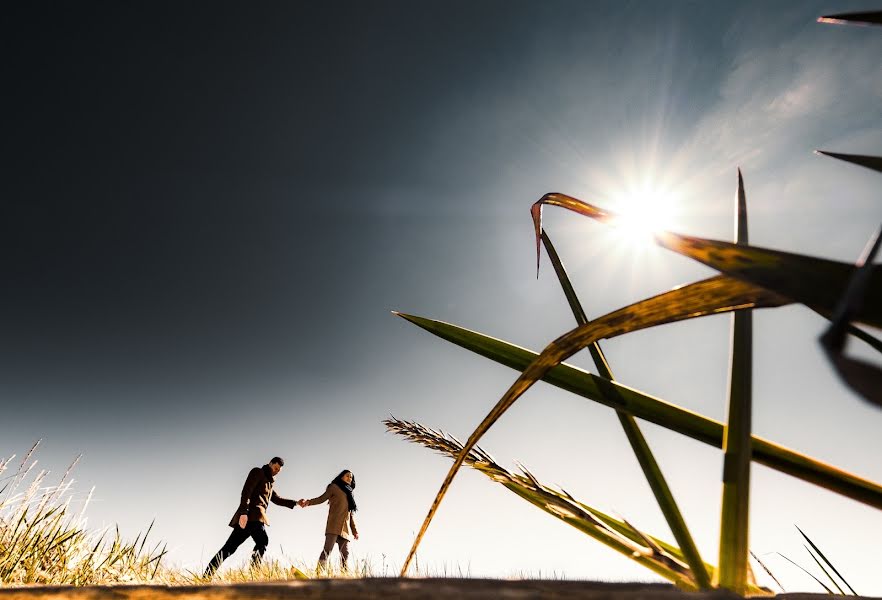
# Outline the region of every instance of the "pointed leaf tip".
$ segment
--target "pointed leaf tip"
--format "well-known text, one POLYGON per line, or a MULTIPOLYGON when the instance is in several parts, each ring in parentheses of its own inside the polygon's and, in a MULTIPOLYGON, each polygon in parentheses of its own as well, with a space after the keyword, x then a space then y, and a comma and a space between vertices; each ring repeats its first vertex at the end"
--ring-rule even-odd
POLYGON ((864 12, 844 13, 821 16, 817 20, 817 22, 827 24, 839 24, 846 25, 850 24, 857 25, 882 25, 882 11, 868 11, 864 12))
POLYGON ((536 276, 538 280, 539 274, 541 251, 542 219, 542 201, 546 198, 543 195, 543 198, 536 202, 531 207, 531 215, 534 226, 536 249, 536 276))
POLYGON ((815 154, 826 156, 861 166, 878 172, 882 172, 882 157, 877 156, 839 153, 821 150, 814 150, 815 154))

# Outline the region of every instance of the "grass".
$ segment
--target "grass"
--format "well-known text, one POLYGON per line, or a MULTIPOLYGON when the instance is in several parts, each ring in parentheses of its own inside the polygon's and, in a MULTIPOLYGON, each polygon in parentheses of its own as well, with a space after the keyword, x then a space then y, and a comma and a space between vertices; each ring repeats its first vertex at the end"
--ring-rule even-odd
MULTIPOLYGON (((85 514, 93 494, 77 495, 70 475, 79 459, 74 461, 57 481, 52 481, 48 471, 37 469, 35 456, 39 441, 19 460, 14 456, 0 460, 0 587, 36 585, 91 585, 146 584, 181 586, 291 581, 322 578, 345 579, 386 578, 395 577, 400 565, 390 563, 385 556, 350 559, 350 569, 341 569, 337 557, 333 556, 325 569, 317 570, 314 561, 306 562, 285 556, 280 560, 265 560, 259 565, 224 565, 211 579, 203 578, 201 571, 196 572, 168 563, 165 543, 150 539, 152 524, 132 539, 125 538, 116 527, 88 529, 85 514)), ((467 578, 471 576, 470 566, 444 564, 427 568, 417 562, 413 573, 418 577, 467 578)), ((522 578, 537 578, 528 574, 522 578)))
POLYGON ((131 540, 124 538, 116 526, 91 531, 87 526, 85 513, 92 496, 91 490, 85 497, 78 497, 73 489, 70 475, 78 460, 74 461, 57 482, 50 482, 49 471, 36 469, 35 453, 39 445, 38 440, 16 465, 15 456, 0 460, 0 585, 87 585, 134 584, 191 585, 214 583, 236 583, 266 581, 285 581, 316 577, 351 578, 386 576, 387 566, 380 570, 368 560, 355 560, 351 570, 342 570, 332 565, 319 573, 314 567, 292 561, 266 560, 255 568, 249 565, 222 569, 211 581, 196 573, 166 564, 166 544, 149 539, 153 523, 131 540))
POLYGON ((130 583, 150 581, 167 577, 162 562, 167 550, 161 543, 148 542, 152 525, 132 540, 124 539, 117 528, 87 530, 84 515, 91 498, 91 491, 82 501, 80 510, 74 511, 73 506, 80 503, 72 492, 70 474, 77 461, 68 468, 57 483, 50 484, 48 471, 35 469, 36 461, 32 458, 39 441, 27 453, 14 471, 10 468, 15 456, 0 461, 0 585, 26 584, 83 585, 105 583, 130 583))
MULTIPOLYGON (((340 569, 338 556, 333 556, 326 569, 317 570, 313 561, 307 562, 283 555, 281 559, 268 559, 257 565, 224 565, 212 579, 203 578, 200 571, 193 571, 168 563, 164 543, 150 540, 151 526, 132 540, 125 539, 114 526, 92 531, 86 525, 85 513, 92 495, 91 491, 83 497, 76 496, 70 475, 77 462, 73 462, 56 483, 49 483, 49 472, 36 469, 34 457, 38 441, 16 465, 13 456, 0 462, 0 588, 36 585, 133 585, 190 586, 298 581, 306 579, 395 579, 400 566, 387 560, 386 556, 350 559, 351 569, 340 569)), ((490 455, 478 447, 469 452, 467 464, 557 518, 605 542, 620 545, 628 555, 641 554, 639 562, 664 570, 676 570, 684 567, 684 558, 677 548, 659 539, 637 530, 626 521, 613 518, 577 500, 565 492, 542 484, 526 469, 514 474, 495 462, 490 455)), ((452 458, 462 449, 462 444, 448 435, 411 422, 390 419, 385 422, 391 431, 452 458)), ((411 574, 418 578, 472 579, 471 564, 424 565, 416 558, 411 574)), ((564 572, 517 570, 504 579, 531 581, 562 581, 570 579, 564 572)), ((755 594, 769 593, 752 583, 751 592, 755 594)), ((831 570, 839 574, 818 549, 818 554, 831 570)), ((680 585, 689 590, 696 586, 680 585)))

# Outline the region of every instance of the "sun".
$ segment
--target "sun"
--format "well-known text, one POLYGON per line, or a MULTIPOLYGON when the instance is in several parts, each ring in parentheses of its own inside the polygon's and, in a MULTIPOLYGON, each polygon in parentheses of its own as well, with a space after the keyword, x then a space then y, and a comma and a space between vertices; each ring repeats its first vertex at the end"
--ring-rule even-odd
POLYGON ((616 235, 629 244, 639 246, 645 246, 653 244, 656 233, 671 229, 674 222, 674 215, 676 211, 676 202, 674 196, 670 193, 659 189, 643 188, 625 193, 615 200, 610 208, 617 216, 613 223, 616 235))

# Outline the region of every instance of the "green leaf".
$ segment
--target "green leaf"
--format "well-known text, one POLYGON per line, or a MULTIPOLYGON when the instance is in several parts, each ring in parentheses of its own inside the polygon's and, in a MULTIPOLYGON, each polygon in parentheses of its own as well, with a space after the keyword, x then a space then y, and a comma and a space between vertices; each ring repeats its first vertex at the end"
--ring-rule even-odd
MULTIPOLYGON (((609 381, 567 364, 562 364, 549 370, 543 378, 545 382, 599 403, 622 411, 717 448, 722 448, 723 428, 722 423, 613 381, 609 381)), ((755 462, 882 510, 882 486, 853 474, 759 437, 752 436, 752 457, 755 462)), ((502 340, 444 322, 402 313, 393 313, 441 338, 517 371, 522 371, 538 357, 537 353, 502 340)))
POLYGON ((775 582, 783 592, 786 592, 785 588, 781 584, 780 582, 771 571, 763 561, 759 559, 757 555, 751 551, 750 554, 754 559, 763 569, 775 582))
MULTIPOLYGON (((620 410, 615 411, 634 453, 661 510, 674 536, 681 548, 697 585, 701 589, 711 589, 711 582, 708 572, 662 472, 634 417, 620 410)), ((588 319, 549 236, 543 231, 542 240, 577 323, 586 326, 588 319)), ((588 347, 600 376, 609 380, 615 379, 598 342, 595 342, 588 347)))
MULTIPOLYGON (((732 338, 727 419, 724 429, 723 449, 724 453, 723 485, 719 553, 719 586, 744 596, 748 576, 749 495, 751 452, 752 372, 752 315, 750 311, 741 311, 732 314, 732 338)), ((739 169, 736 199, 736 245, 748 244, 746 199, 742 175, 739 169)))
MULTIPOLYGON (((718 271, 776 293, 792 302, 802 303, 828 318, 833 314, 842 294, 846 289, 855 265, 803 255, 659 231, 655 237, 657 244, 702 263, 718 271)), ((566 195, 553 193, 544 195, 531 209, 537 236, 541 233, 541 211, 543 204, 558 206, 603 222, 615 224, 618 217, 614 214, 566 195)), ((854 315, 854 321, 882 329, 882 267, 875 265, 869 271, 865 297, 862 306, 854 315)))

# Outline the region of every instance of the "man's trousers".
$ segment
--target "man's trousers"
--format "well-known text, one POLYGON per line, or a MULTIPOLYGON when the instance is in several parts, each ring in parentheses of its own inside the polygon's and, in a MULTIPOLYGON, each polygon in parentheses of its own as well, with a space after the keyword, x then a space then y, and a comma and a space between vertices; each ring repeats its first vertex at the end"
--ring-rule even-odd
POLYGON ((264 524, 258 521, 249 521, 244 529, 236 526, 223 546, 212 559, 205 570, 204 577, 210 577, 219 568, 223 561, 234 553, 243 542, 250 537, 254 540, 255 544, 252 554, 251 560, 253 565, 259 564, 268 546, 268 536, 266 532, 264 524))

